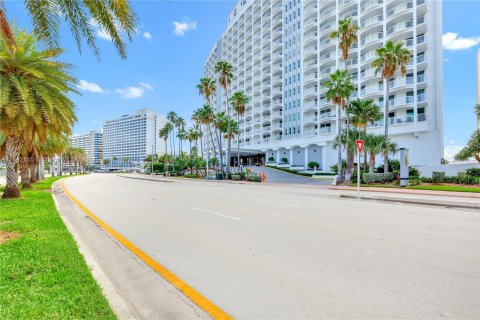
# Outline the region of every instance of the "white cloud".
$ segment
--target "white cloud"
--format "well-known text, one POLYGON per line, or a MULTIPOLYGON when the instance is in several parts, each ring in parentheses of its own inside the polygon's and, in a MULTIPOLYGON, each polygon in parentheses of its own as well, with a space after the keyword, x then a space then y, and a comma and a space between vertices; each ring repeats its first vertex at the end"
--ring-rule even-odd
POLYGON ((197 25, 198 24, 194 21, 190 22, 186 21, 179 22, 175 21, 173 22, 174 26, 174 34, 178 36, 183 36, 185 35, 187 31, 194 30, 196 29, 197 25))
POLYGON ((457 153, 463 148, 463 146, 453 145, 449 145, 444 147, 444 158, 449 161, 454 161, 454 158, 457 153))
POLYGON ((459 33, 448 32, 448 33, 442 35, 442 38, 443 48, 447 50, 464 50, 469 49, 479 44, 480 44, 480 37, 461 37, 457 34, 459 33))
POLYGON ((123 89, 116 89, 115 91, 119 94, 122 99, 131 99, 138 98, 142 97, 146 90, 153 90, 153 87, 149 84, 141 82, 138 86, 130 86, 123 89))
POLYGON ((95 93, 106 93, 107 91, 102 88, 97 84, 92 82, 89 82, 85 80, 80 80, 78 86, 77 84, 77 88, 83 91, 85 91, 95 93))
POLYGON ((152 40, 152 36, 150 32, 146 31, 148 32, 144 32, 142 35, 146 40, 150 41, 152 40))

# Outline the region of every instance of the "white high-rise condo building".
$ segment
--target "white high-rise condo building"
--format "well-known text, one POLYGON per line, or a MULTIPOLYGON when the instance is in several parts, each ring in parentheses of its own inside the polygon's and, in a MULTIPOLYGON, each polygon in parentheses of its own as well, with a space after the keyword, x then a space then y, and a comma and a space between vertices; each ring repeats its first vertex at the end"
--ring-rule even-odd
MULTIPOLYGON (((404 78, 399 73, 390 81, 389 112, 388 119, 390 136, 399 146, 410 149, 410 162, 415 165, 428 165, 439 164, 443 155, 443 82, 441 33, 442 29, 442 1, 348 0, 321 1, 317 0, 238 0, 228 17, 227 29, 215 45, 207 60, 204 70, 205 76, 217 78, 212 68, 218 60, 226 60, 234 66, 234 79, 228 92, 242 91, 248 96, 249 102, 245 115, 240 118, 240 144, 244 154, 261 153, 266 162, 281 163, 284 157, 291 167, 304 167, 311 161, 318 162, 324 171, 328 171, 330 165, 335 164, 337 155, 333 147, 336 134, 336 109, 325 97, 326 90, 322 85, 336 69, 344 69, 345 65, 336 39, 330 39, 329 34, 336 29, 339 19, 349 17, 359 26, 358 41, 351 47, 349 59, 346 63, 348 72, 357 86, 352 98, 372 99, 383 109, 385 88, 380 75, 375 75, 371 64, 376 56, 375 50, 383 46, 388 40, 403 41, 413 55, 404 78)), ((225 97, 218 88, 214 106, 217 110, 226 109, 225 97)), ((384 119, 368 128, 368 132, 380 134, 384 131, 384 119)), ((232 150, 236 149, 236 141, 232 141, 232 150)), ((341 121, 346 122, 346 117, 343 113, 341 121)))
POLYGON ((165 150, 164 140, 159 138, 159 129, 166 123, 166 119, 151 109, 141 109, 130 115, 124 115, 119 118, 105 121, 103 125, 103 160, 108 159, 110 167, 140 166, 143 163, 146 156, 154 152, 158 154, 163 154, 165 150))
POLYGON ((99 168, 102 163, 102 154, 103 146, 102 133, 97 131, 90 131, 89 133, 82 135, 74 135, 69 138, 70 144, 71 146, 83 149, 85 151, 87 159, 87 164, 99 168))

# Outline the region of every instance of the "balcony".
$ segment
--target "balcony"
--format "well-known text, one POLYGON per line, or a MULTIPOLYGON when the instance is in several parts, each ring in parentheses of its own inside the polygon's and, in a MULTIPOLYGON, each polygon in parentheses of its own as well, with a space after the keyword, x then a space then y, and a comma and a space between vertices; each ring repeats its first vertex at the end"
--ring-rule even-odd
POLYGON ((383 22, 383 16, 381 13, 380 15, 374 16, 367 19, 361 22, 361 28, 363 29, 368 27, 377 23, 379 23, 383 22))
POLYGON ((387 11, 387 17, 390 17, 402 11, 408 10, 413 8, 413 3, 411 0, 410 2, 404 3, 399 4, 392 8, 387 11))
POLYGON ((328 134, 335 133, 335 130, 333 128, 329 127, 324 127, 320 128, 320 134, 328 134))

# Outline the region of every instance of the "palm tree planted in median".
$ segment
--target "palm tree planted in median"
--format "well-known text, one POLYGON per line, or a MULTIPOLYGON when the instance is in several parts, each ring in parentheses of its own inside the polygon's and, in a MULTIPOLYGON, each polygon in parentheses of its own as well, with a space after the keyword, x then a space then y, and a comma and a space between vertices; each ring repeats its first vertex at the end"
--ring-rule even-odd
POLYGON ((12 51, 4 41, 0 41, 0 58, 2 62, 0 66, 0 93, 0 129, 5 137, 5 158, 7 166, 7 183, 3 198, 19 197, 20 193, 17 185, 18 177, 17 168, 21 147, 34 136, 43 144, 49 133, 59 135, 65 133, 70 135, 72 125, 76 120, 74 103, 68 98, 68 93, 75 92, 74 86, 77 81, 71 74, 71 65, 56 60, 63 51, 59 49, 38 49, 37 40, 33 35, 15 31, 15 45, 12 51))
MULTIPOLYGON (((384 100, 384 135, 388 138, 389 134, 388 130, 390 90, 390 81, 399 70, 403 78, 406 75, 408 62, 410 62, 412 53, 409 49, 405 48, 403 42, 395 42, 390 40, 383 47, 376 49, 377 58, 372 63, 372 65, 375 69, 375 74, 376 76, 380 71, 385 85, 384 93, 385 91, 384 100)), ((387 153, 384 161, 384 171, 388 173, 388 153, 387 153)))
MULTIPOLYGON (((247 102, 248 104, 248 97, 242 92, 235 92, 230 99, 230 102, 234 109, 237 114, 237 124, 239 123, 240 117, 243 117, 245 113, 246 107, 247 102)), ((240 171, 240 135, 239 137, 240 132, 241 131, 237 130, 237 166, 240 171)))
MULTIPOLYGON (((76 43, 79 51, 81 51, 82 42, 82 38, 86 39, 88 45, 97 57, 99 56, 99 50, 96 43, 96 34, 98 28, 100 32, 110 39, 123 59, 126 59, 126 48, 124 40, 122 38, 122 34, 126 34, 130 42, 133 38, 137 28, 137 18, 130 5, 128 0, 100 1, 95 1, 79 0, 75 1, 55 0, 43 1, 45 0, 29 0, 25 2, 26 10, 30 16, 35 35, 46 43, 52 48, 58 48, 60 35, 61 23, 62 18, 68 25, 76 43)), ((6 16, 6 11, 2 2, 0 5, 0 36, 6 44, 10 51, 15 46, 16 40, 6 16)))
MULTIPOLYGON (((345 109, 347 100, 350 96, 353 90, 354 90, 354 86, 352 81, 346 70, 338 70, 330 75, 330 80, 326 81, 323 85, 327 90, 326 95, 326 99, 331 102, 336 106, 337 110, 337 141, 338 145, 341 145, 341 115, 340 113, 341 109, 345 109)), ((343 181, 342 164, 342 147, 337 148, 338 156, 338 181, 341 182, 343 181)))

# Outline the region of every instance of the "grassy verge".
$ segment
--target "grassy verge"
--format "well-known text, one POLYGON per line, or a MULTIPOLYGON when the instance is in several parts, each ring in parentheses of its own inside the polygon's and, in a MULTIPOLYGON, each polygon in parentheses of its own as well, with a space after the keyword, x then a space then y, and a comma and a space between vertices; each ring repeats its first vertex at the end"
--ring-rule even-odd
MULTIPOLYGON (((469 192, 480 193, 480 187, 471 186, 465 185, 419 185, 415 186, 411 186, 405 187, 407 189, 427 190, 438 191, 464 192, 469 192)), ((388 184, 362 184, 361 187, 389 188, 404 189, 401 187, 396 185, 388 184)), ((356 187, 356 184, 352 184, 351 187, 356 187)))
POLYGON ((0 245, 0 319, 112 319, 116 318, 97 284, 93 278, 71 235, 66 228, 57 211, 49 189, 54 181, 60 179, 56 177, 47 179, 34 185, 31 190, 22 190, 22 199, 0 200, 0 231, 12 231, 20 233, 20 237, 4 243, 0 245))

